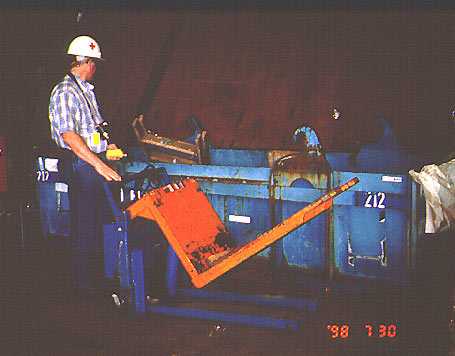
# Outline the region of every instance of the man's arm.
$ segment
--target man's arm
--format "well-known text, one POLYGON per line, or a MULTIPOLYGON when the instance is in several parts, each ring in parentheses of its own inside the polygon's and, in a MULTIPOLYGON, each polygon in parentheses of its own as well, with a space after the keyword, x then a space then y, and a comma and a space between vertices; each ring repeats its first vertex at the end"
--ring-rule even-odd
POLYGON ((72 131, 67 131, 61 134, 64 141, 79 158, 85 161, 89 164, 94 167, 94 169, 108 181, 121 181, 121 176, 102 161, 97 155, 92 152, 86 144, 84 140, 76 133, 72 131))

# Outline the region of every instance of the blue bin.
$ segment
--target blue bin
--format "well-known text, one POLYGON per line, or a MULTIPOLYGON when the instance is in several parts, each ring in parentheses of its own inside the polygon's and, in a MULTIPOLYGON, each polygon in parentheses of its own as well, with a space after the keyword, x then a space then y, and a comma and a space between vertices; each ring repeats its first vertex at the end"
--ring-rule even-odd
POLYGON ((396 175, 367 173, 333 172, 333 184, 335 185, 354 175, 360 178, 360 182, 349 191, 335 199, 333 211, 334 249, 334 259, 336 273, 343 276, 366 277, 384 279, 396 282, 405 282, 409 280, 415 257, 415 242, 417 226, 413 218, 415 214, 413 208, 418 197, 412 187, 413 183, 407 175, 396 175))
POLYGON ((36 168, 37 175, 36 190, 40 207, 40 212, 41 224, 43 236, 55 235, 65 237, 69 236, 70 226, 69 201, 67 190, 67 185, 63 183, 59 172, 54 169, 58 160, 53 158, 38 157, 36 168), (49 171, 47 165, 52 161, 53 170, 49 171))
MULTIPOLYGON (((193 177, 198 180, 202 190, 207 194, 214 208, 238 244, 245 244, 321 196, 330 188, 343 183, 356 175, 361 181, 349 191, 336 198, 332 212, 318 217, 292 232, 272 247, 265 250, 259 256, 271 259, 272 266, 288 266, 304 272, 324 272, 329 269, 341 277, 377 278, 400 282, 408 280, 415 263, 418 229, 425 215, 420 212, 424 205, 415 185, 407 174, 335 171, 316 174, 304 169, 300 171, 276 170, 270 168, 270 157, 276 156, 276 151, 252 151, 246 154, 246 150, 224 150, 211 149, 212 157, 218 157, 218 165, 195 165, 159 163, 153 165, 165 168, 168 174, 176 179, 180 177, 193 177), (221 166, 223 155, 232 164, 238 160, 246 166, 221 166)), ((57 176, 47 181, 38 183, 38 191, 41 207, 42 224, 45 235, 52 234, 67 236, 69 232, 68 198, 66 193, 56 191, 57 176)), ((148 166, 148 162, 133 161, 123 165, 126 173, 138 173, 148 166)), ((332 156, 332 168, 338 165, 332 156)), ((343 158, 338 166, 348 163, 343 158)))

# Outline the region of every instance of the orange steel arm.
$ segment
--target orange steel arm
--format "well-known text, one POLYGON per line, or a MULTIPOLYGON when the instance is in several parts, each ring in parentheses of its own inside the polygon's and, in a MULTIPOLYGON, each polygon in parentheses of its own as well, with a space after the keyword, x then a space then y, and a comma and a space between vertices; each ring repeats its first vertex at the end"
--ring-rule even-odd
POLYGON ((196 288, 201 288, 246 260, 260 252, 289 233, 306 223, 315 217, 329 209, 333 204, 333 198, 359 182, 358 178, 356 177, 344 184, 331 191, 307 206, 266 232, 260 235, 255 239, 219 262, 206 271, 192 278, 192 281, 196 288))

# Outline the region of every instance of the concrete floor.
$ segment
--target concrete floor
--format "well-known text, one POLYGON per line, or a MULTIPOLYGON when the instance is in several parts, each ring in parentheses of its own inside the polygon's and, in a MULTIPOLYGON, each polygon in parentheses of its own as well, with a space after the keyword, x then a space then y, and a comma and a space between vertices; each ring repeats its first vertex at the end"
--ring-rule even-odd
MULTIPOLYGON (((368 340, 359 333, 353 333, 348 340, 334 340, 328 337, 322 321, 313 320, 307 324, 301 332, 282 331, 278 330, 248 327, 220 322, 214 322, 150 315, 142 318, 123 314, 113 308, 107 303, 103 304, 98 301, 73 301, 42 294, 36 298, 30 295, 22 306, 17 304, 8 310, 7 322, 3 330, 2 355, 169 355, 304 355, 308 356, 319 355, 417 355, 416 351, 408 351, 403 337, 392 340, 368 340)), ((356 325, 360 330, 360 323, 349 318, 351 329, 356 325)))
MULTIPOLYGON (((142 317, 114 307, 108 296, 89 299, 76 298, 68 292, 67 256, 56 244, 45 248, 28 240, 25 250, 17 237, 5 234, 2 238, 0 280, 1 284, 0 335, 0 356, 21 355, 56 355, 60 356, 85 355, 159 355, 167 356, 202 355, 371 355, 455 355, 455 346, 449 342, 446 298, 441 293, 441 275, 427 270, 423 283, 411 292, 404 293, 384 290, 358 294, 344 295, 330 294, 321 305, 321 311, 316 315, 306 315, 300 332, 250 327, 216 321, 208 321, 162 316, 151 314, 142 317), (382 323, 396 324, 398 329, 397 338, 366 337, 366 323, 374 325, 382 323), (350 334, 348 338, 332 338, 326 324, 350 324, 350 334)), ((244 311, 246 306, 238 306, 244 311)))

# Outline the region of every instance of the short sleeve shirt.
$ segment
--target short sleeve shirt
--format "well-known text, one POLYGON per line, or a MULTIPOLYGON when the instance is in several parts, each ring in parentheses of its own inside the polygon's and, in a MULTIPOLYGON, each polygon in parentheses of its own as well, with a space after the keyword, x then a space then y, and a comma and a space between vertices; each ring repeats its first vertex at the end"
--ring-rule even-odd
POLYGON ((107 141, 100 138, 96 130, 96 124, 103 122, 96 99, 93 85, 75 76, 75 77, 84 93, 83 94, 77 85, 69 75, 66 75, 63 80, 54 87, 51 93, 49 107, 49 115, 51 134, 52 138, 60 148, 70 149, 63 140, 62 135, 65 132, 71 131, 80 135, 94 153, 104 152, 107 147, 107 141), (90 107, 87 102, 90 101, 90 107), (87 99, 84 98, 84 94, 87 99))

